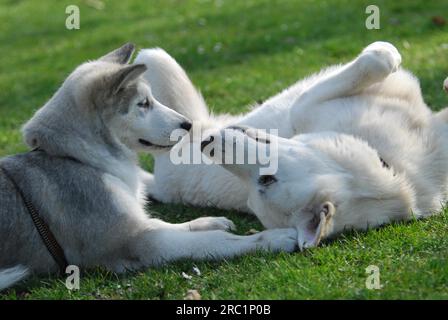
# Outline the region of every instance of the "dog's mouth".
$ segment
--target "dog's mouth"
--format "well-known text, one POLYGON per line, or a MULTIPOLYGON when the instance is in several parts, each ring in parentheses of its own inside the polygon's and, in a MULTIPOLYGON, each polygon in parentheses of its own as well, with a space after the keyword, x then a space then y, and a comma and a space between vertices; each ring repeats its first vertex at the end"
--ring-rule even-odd
POLYGON ((161 145, 155 144, 147 140, 143 139, 138 139, 139 143, 147 147, 155 148, 160 149, 165 149, 173 147, 173 145, 161 145))

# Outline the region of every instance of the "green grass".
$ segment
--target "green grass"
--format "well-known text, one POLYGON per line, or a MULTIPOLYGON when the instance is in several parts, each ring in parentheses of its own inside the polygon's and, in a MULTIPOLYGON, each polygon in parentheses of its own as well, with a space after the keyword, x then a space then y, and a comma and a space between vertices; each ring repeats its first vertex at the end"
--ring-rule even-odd
MULTIPOLYGON (((267 98, 298 79, 318 70, 324 66, 349 60, 370 42, 377 40, 391 41, 401 50, 405 67, 413 71, 420 79, 426 102, 436 110, 442 108, 447 100, 441 89, 442 81, 448 73, 448 26, 437 26, 431 21, 431 17, 448 12, 448 1, 374 1, 381 8, 381 30, 365 30, 366 7, 371 1, 252 0, 182 1, 105 1, 105 10, 97 10, 88 5, 88 1, 38 1, 0 0, 0 156, 27 150, 21 140, 20 127, 52 94, 68 74, 83 61, 96 58, 127 41, 133 41, 140 47, 160 46, 166 49, 186 68, 214 111, 236 113, 246 110, 249 103, 267 98), (81 29, 76 31, 65 30, 65 6, 78 3, 81 10, 81 29)), ((329 298, 448 299, 448 211, 439 216, 422 221, 392 225, 365 233, 353 233, 303 253, 289 254, 254 254, 223 262, 212 263, 184 261, 159 269, 152 269, 119 277, 99 269, 82 274, 80 291, 67 291, 61 278, 51 277, 34 278, 0 295, 0 299, 164 299, 182 298, 188 289, 197 289, 205 299, 306 299, 329 298), (376 264, 380 269, 383 289, 367 291, 365 267, 376 264), (188 280, 181 277, 182 272, 193 275, 192 266, 197 266, 203 273, 188 280)), ((225 215, 235 220, 241 234, 252 228, 262 229, 255 219, 242 214, 211 209, 199 209, 176 205, 156 205, 151 208, 155 215, 174 223, 205 215, 225 215)), ((151 171, 151 162, 148 156, 142 156, 143 165, 151 171)))

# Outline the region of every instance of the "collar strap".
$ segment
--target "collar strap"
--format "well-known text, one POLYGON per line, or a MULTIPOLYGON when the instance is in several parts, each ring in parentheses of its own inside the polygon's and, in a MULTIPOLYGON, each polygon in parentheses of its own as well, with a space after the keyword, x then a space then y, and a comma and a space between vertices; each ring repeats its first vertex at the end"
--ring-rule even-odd
POLYGON ((390 165, 381 157, 380 156, 380 160, 383 166, 384 167, 388 169, 390 169, 390 165))
POLYGON ((48 226, 39 214, 37 210, 25 195, 24 193, 9 173, 4 167, 0 165, 0 169, 11 182, 18 193, 22 199, 23 202, 42 240, 47 249, 59 267, 60 273, 65 274, 68 263, 63 250, 59 244, 51 231, 48 226))

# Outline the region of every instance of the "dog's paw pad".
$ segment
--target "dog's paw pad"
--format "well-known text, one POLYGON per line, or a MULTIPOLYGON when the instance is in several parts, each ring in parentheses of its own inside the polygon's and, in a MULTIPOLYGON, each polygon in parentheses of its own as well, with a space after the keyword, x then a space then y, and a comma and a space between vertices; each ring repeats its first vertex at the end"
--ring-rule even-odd
POLYGON ((361 54, 360 58, 363 59, 363 62, 366 68, 370 69, 374 69, 377 71, 381 71, 387 74, 397 71, 400 65, 402 60, 401 56, 396 47, 391 44, 387 42, 382 42, 378 41, 380 42, 375 42, 366 47, 361 54))

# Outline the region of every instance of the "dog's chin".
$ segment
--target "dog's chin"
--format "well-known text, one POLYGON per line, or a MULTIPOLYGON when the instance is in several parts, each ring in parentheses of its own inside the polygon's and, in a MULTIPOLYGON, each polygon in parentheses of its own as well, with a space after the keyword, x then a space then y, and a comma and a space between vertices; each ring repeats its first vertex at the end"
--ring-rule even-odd
POLYGON ((159 150, 164 151, 162 150, 167 150, 171 149, 174 145, 175 144, 170 144, 164 145, 156 144, 144 139, 139 139, 138 141, 141 146, 151 151, 155 151, 159 150))

